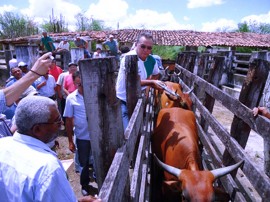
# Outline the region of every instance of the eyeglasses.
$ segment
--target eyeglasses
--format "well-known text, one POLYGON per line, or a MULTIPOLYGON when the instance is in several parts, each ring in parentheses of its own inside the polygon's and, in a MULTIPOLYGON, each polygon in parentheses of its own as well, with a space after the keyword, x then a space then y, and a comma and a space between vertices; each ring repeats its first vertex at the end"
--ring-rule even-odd
POLYGON ((143 44, 142 44, 139 46, 143 49, 147 48, 148 50, 152 50, 152 46, 147 46, 143 44))
POLYGON ((34 125, 45 124, 55 124, 59 126, 61 126, 63 123, 63 121, 60 115, 58 118, 57 116, 57 119, 53 122, 39 123, 38 123, 34 125))

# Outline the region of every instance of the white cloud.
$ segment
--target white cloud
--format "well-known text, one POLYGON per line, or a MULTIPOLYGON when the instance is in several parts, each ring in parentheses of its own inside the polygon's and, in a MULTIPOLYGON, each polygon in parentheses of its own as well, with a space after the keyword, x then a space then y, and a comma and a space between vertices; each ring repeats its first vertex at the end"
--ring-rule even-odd
POLYGON ((53 0, 55 1, 41 0, 38 1, 34 0, 29 0, 29 7, 21 10, 21 13, 30 17, 34 18, 36 22, 41 23, 45 21, 49 21, 50 17, 51 15, 52 17, 52 10, 53 8, 54 17, 58 19, 60 19, 60 14, 64 17, 64 21, 69 24, 69 28, 73 26, 74 28, 75 20, 74 16, 81 11, 80 7, 74 4, 67 2, 63 0, 53 0))
POLYGON ((270 21, 270 10, 268 13, 259 15, 250 15, 245 17, 241 19, 241 22, 251 22, 251 23, 255 21, 259 23, 268 23, 269 25, 270 21))
POLYGON ((222 19, 217 20, 217 21, 202 23, 202 29, 200 31, 210 32, 221 31, 231 31, 237 29, 237 23, 235 21, 222 18, 222 19))
POLYGON ((146 10, 141 9, 136 11, 135 14, 127 16, 126 18, 121 20, 120 23, 120 29, 131 28, 144 29, 163 30, 167 29, 168 30, 191 29, 193 29, 192 25, 182 25, 178 23, 170 12, 162 13, 156 11, 145 9, 146 10))
POLYGON ((189 17, 185 16, 183 17, 184 21, 189 21, 191 19, 189 17))
POLYGON ((188 0, 188 2, 187 7, 192 9, 193 8, 205 7, 209 7, 215 5, 220 5, 224 3, 223 0, 188 0))
POLYGON ((0 14, 3 14, 5 12, 13 12, 17 10, 17 8, 12 5, 4 5, 0 7, 0 14))
POLYGON ((89 18, 93 17, 95 19, 99 20, 103 20, 105 24, 105 26, 115 29, 117 28, 117 24, 120 20, 125 18, 126 16, 127 18, 128 5, 126 1, 120 0, 113 0, 115 1, 107 0, 99 0, 98 3, 92 4, 90 4, 85 14, 89 18))

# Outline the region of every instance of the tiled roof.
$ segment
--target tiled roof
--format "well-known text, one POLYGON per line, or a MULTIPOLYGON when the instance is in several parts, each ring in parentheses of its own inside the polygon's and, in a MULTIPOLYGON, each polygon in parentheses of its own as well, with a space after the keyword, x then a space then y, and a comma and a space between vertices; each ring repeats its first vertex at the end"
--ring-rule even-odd
MULTIPOLYGON (((104 31, 90 31, 80 32, 81 36, 90 39, 95 40, 99 40, 104 41, 109 34, 113 34, 117 38, 119 42, 131 42, 131 43, 135 41, 140 32, 148 31, 152 34, 157 45, 175 46, 227 46, 235 47, 233 46, 256 47, 270 47, 270 34, 245 33, 239 32, 202 32, 186 30, 150 30, 128 29, 122 29, 124 30, 104 31)), ((6 43, 18 44, 39 41, 42 35, 33 35, 35 36, 22 37, 11 39, 0 40, 0 43, 8 44, 6 43)), ((69 32, 65 33, 55 33, 49 34, 54 40, 59 41, 66 35, 71 41, 78 32, 69 32)))

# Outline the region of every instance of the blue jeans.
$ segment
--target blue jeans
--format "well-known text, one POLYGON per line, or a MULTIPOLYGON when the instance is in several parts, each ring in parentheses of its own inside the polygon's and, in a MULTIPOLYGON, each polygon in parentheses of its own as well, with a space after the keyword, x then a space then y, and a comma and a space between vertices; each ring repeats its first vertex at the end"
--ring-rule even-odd
POLYGON ((89 140, 81 140, 76 138, 76 142, 78 151, 78 157, 80 165, 82 168, 81 174, 80 177, 80 183, 82 186, 86 186, 88 185, 90 181, 89 174, 89 170, 90 164, 89 159, 91 155, 91 145, 89 140))
POLYGON ((129 121, 128 112, 127 105, 125 101, 120 100, 121 102, 122 119, 124 131, 125 131, 128 125, 129 121))

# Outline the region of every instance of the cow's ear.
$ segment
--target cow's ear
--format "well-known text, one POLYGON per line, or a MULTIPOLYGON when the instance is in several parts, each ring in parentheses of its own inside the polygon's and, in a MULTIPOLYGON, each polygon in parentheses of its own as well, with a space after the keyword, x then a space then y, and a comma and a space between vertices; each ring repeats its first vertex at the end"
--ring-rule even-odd
POLYGON ((225 202, 230 201, 230 195, 220 188, 216 187, 214 187, 214 201, 225 202))

